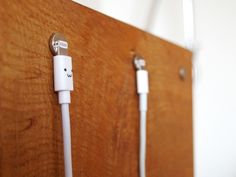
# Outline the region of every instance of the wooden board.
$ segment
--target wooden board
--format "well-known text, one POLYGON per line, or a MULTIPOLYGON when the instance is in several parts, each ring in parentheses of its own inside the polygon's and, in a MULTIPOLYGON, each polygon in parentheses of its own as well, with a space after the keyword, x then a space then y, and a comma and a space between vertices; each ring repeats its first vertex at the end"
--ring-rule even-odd
POLYGON ((57 95, 53 89, 52 56, 48 46, 48 39, 53 32, 61 32, 66 36, 69 42, 69 53, 73 58, 74 82, 75 89, 72 95, 72 103, 70 107, 72 128, 73 168, 74 177, 138 177, 138 161, 139 129, 138 98, 136 94, 135 79, 135 71, 133 65, 133 54, 137 53, 145 57, 150 77, 149 109, 147 123, 147 177, 193 177, 192 116, 191 56, 191 52, 161 39, 67 0, 36 1, 32 0, 1 0, 0 9, 0 144, 0 177, 64 177, 63 165, 62 136, 60 108, 57 101, 57 95), (185 80, 179 79, 179 67, 184 67, 187 72, 185 80))

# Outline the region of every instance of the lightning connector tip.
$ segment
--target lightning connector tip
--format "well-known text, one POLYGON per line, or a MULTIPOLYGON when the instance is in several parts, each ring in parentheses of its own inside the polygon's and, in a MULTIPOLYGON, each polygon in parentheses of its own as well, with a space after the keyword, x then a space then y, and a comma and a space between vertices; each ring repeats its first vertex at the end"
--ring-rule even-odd
POLYGON ((138 70, 140 70, 144 69, 144 68, 146 64, 145 60, 141 57, 137 56, 135 56, 134 61, 135 68, 138 70))
POLYGON ((54 54, 52 55, 68 55, 68 44, 63 34, 59 33, 53 33, 51 37, 50 38, 49 44, 51 52, 54 54))

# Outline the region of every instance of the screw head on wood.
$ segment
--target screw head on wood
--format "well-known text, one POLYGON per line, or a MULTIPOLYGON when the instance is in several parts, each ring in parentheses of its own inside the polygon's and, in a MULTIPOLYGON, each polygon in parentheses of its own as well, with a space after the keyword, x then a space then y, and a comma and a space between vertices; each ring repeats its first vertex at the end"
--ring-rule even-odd
POLYGON ((181 80, 185 80, 187 73, 186 69, 184 67, 180 67, 179 72, 179 76, 181 80))

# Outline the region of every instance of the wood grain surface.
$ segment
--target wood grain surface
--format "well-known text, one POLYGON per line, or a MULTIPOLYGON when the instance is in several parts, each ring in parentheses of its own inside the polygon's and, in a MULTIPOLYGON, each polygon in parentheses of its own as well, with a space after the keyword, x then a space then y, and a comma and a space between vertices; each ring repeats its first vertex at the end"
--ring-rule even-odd
POLYGON ((72 104, 70 105, 72 133, 73 167, 74 177, 138 177, 139 120, 138 107, 138 98, 136 94, 135 79, 135 71, 133 65, 133 53, 141 55, 146 59, 150 78, 149 109, 147 123, 147 177, 193 177, 192 116, 191 53, 182 48, 123 23, 67 0, 53 0, 47 1, 37 0, 1 0, 0 5, 0 177, 64 177, 63 160, 63 148, 60 108, 53 87, 52 56, 48 46, 49 37, 54 32, 62 32, 69 41, 69 53, 73 58, 74 84, 75 89, 72 93, 72 104), (184 80, 179 77, 179 70, 182 66, 186 69, 187 74, 184 80))

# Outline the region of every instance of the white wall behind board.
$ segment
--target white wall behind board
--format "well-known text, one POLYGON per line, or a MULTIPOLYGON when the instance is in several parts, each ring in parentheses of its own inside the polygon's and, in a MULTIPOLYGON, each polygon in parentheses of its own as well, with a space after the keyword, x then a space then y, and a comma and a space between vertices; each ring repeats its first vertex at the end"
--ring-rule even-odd
POLYGON ((195 141, 196 157, 195 161, 196 165, 196 177, 236 177, 236 0, 196 0, 195 4, 196 20, 197 54, 196 58, 199 68, 199 73, 195 87, 195 141))

